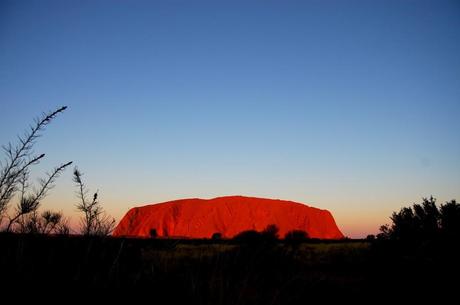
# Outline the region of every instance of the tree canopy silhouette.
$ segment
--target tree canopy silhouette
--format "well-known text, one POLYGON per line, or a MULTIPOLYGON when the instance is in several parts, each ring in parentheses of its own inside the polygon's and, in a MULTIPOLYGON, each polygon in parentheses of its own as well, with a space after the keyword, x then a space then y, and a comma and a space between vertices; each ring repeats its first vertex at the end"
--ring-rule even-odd
POLYGON ((428 240, 434 240, 443 237, 454 238, 458 239, 460 236, 460 205, 454 200, 441 205, 440 208, 437 207, 435 198, 432 197, 428 198, 424 198, 420 204, 415 204, 411 207, 404 207, 398 212, 394 212, 390 218, 392 221, 391 225, 383 225, 380 229, 381 233, 376 236, 380 239, 386 239, 413 243, 428 240))

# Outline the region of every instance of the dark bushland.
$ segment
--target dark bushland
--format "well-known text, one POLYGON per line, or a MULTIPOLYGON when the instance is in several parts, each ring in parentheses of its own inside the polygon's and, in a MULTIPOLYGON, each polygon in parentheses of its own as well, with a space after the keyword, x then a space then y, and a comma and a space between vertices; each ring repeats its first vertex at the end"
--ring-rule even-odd
POLYGON ((308 302, 317 298, 327 301, 340 296, 343 300, 381 294, 383 289, 392 293, 409 294, 420 289, 429 293, 439 289, 447 290, 453 284, 448 278, 460 271, 454 253, 446 259, 432 261, 419 256, 400 256, 384 247, 380 249, 360 240, 337 241, 300 241, 295 251, 282 240, 252 244, 235 240, 215 240, 133 239, 93 236, 58 236, 2 233, 0 237, 0 266, 2 273, 0 286, 6 289, 13 289, 19 283, 25 287, 79 291, 91 289, 102 293, 109 290, 118 293, 126 293, 135 290, 134 297, 146 294, 154 301, 186 302, 186 304, 296 304, 308 302))
POLYGON ((217 304, 306 304, 318 299, 324 302, 336 300, 357 302, 392 301, 402 301, 408 298, 413 302, 430 297, 443 298, 456 297, 457 289, 455 279, 460 272, 460 251, 458 233, 458 205, 454 200, 437 208, 433 199, 426 199, 420 204, 391 215, 392 224, 382 227, 382 233, 375 237, 370 236, 365 240, 326 240, 310 239, 305 232, 297 231, 290 232, 280 240, 277 226, 270 225, 261 232, 249 231, 243 232, 232 239, 225 239, 218 233, 207 239, 176 239, 158 238, 155 230, 151 231, 151 238, 119 238, 100 236, 0 233, 0 287, 5 291, 12 291, 20 287, 28 292, 34 289, 41 291, 50 291, 89 292, 113 296, 125 294, 132 299, 145 296, 154 303, 217 304))
POLYGON ((236 235, 233 239, 238 242, 244 245, 251 246, 262 244, 272 244, 277 242, 279 238, 278 231, 279 233, 279 228, 273 224, 269 224, 263 231, 259 232, 255 230, 250 230, 244 231, 236 235))
POLYGON ((394 212, 390 218, 392 222, 390 225, 383 225, 380 229, 381 233, 375 238, 369 235, 367 240, 371 241, 374 248, 381 252, 392 252, 401 255, 414 255, 428 259, 432 259, 441 260, 454 254, 456 255, 460 246, 460 204, 453 200, 441 205, 439 209, 436 203, 436 199, 431 198, 424 198, 420 204, 413 204, 412 207, 404 207, 398 212, 394 212))

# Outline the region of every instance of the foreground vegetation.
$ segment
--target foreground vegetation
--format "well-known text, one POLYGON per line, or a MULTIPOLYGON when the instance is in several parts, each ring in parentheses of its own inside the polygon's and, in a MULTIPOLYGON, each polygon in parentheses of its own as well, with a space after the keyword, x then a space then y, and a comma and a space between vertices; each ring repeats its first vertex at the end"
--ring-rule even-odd
MULTIPOLYGON (((56 180, 73 162, 72 161, 61 164, 48 173, 35 184, 29 179, 32 168, 44 158, 45 154, 35 154, 34 146, 48 125, 58 116, 68 108, 64 106, 43 114, 37 118, 23 134, 18 136, 15 142, 10 142, 2 147, 4 154, 4 159, 0 158, 0 231, 35 234, 58 234, 65 235, 71 232, 68 219, 59 211, 45 210, 41 212, 42 202, 53 187, 56 180)), ((79 231, 84 235, 97 235, 104 236, 110 234, 115 226, 115 219, 106 214, 98 199, 98 192, 94 193, 92 200, 88 200, 88 190, 82 179, 83 174, 75 167, 73 173, 73 179, 78 189, 77 193, 79 201, 76 205, 77 209, 83 213, 79 231)))
POLYGON ((381 227, 382 233, 377 236, 370 236, 365 240, 348 240, 329 241, 309 239, 306 232, 297 231, 287 234, 284 239, 279 239, 277 227, 273 225, 269 226, 262 232, 246 231, 229 240, 216 235, 211 239, 158 239, 154 233, 151 238, 117 238, 105 236, 44 234, 22 234, 6 232, 0 234, 0 269, 2 273, 0 285, 6 291, 20 286, 42 290, 51 288, 61 291, 83 291, 113 296, 123 294, 135 299, 148 296, 155 303, 216 304, 304 304, 319 299, 323 302, 338 300, 349 302, 400 301, 409 299, 413 302, 434 297, 439 301, 456 297, 460 268, 459 217, 460 205, 455 201, 448 202, 438 209, 434 199, 430 198, 394 213, 391 218, 392 223, 381 227))
POLYGON ((139 296, 146 294, 156 299, 191 304, 293 304, 304 303, 313 298, 332 299, 337 297, 350 298, 386 293, 408 295, 418 291, 431 294, 447 290, 456 283, 449 280, 460 271, 457 263, 458 249, 450 246, 437 252, 409 253, 402 255, 397 249, 373 242, 361 241, 306 241, 295 244, 280 241, 249 244, 234 240, 183 240, 161 239, 130 239, 102 237, 14 234, 2 233, 0 237, 0 268, 3 274, 1 288, 14 288, 20 283, 26 287, 47 288, 51 287, 68 290, 84 290, 125 292, 135 290, 139 296))

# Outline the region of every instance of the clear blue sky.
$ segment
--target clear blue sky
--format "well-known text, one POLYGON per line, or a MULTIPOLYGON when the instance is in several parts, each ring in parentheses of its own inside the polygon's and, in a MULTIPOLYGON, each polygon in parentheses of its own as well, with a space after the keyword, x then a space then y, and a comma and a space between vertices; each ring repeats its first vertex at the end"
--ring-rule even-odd
MULTIPOLYGON (((376 232, 392 212, 432 194, 441 201, 460 198, 460 3, 455 1, 317 1, 0 1, 0 143, 11 141, 40 113, 66 104, 70 108, 50 126, 35 150, 47 153, 47 159, 33 170, 37 177, 63 161, 73 160, 85 174, 85 179, 92 190, 98 189, 106 209, 119 219, 131 206, 186 197, 211 197, 236 194, 294 200, 330 210, 346 235, 357 237, 376 232)), ((60 210, 77 219, 70 169, 59 181, 43 206, 60 210)))

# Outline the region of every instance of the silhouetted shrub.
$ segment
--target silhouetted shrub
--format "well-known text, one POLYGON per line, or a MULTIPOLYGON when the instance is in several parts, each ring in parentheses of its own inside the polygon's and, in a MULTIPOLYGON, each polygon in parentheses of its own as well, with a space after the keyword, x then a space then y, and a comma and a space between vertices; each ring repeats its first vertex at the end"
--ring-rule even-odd
POLYGON ((279 227, 274 224, 269 224, 271 225, 267 225, 267 226, 262 232, 262 234, 265 238, 270 239, 277 240, 279 237, 279 227))
POLYGON ((298 249, 302 242, 309 240, 309 237, 307 232, 302 230, 293 230, 286 233, 284 239, 286 244, 292 247, 293 250, 298 250, 298 249))
POLYGON ((155 229, 151 229, 149 233, 151 238, 157 238, 158 234, 157 236, 157 230, 155 229))
POLYGON ((211 238, 214 240, 218 240, 222 239, 222 234, 220 232, 216 232, 215 234, 214 232, 211 238))
POLYGON ((237 234, 233 239, 242 242, 256 242, 261 241, 262 234, 261 233, 256 231, 257 230, 246 230, 248 231, 243 231, 237 234))
POLYGON ((249 230, 241 232, 234 237, 234 239, 240 242, 247 243, 259 243, 274 242, 278 240, 278 235, 279 229, 276 225, 272 224, 269 224, 262 232, 258 232, 255 230, 249 230))
POLYGON ((286 241, 304 241, 310 238, 307 232, 302 230, 293 230, 288 232, 287 232, 284 238, 285 238, 286 241))
POLYGON ((106 214, 102 206, 98 200, 98 192, 94 193, 91 202, 87 197, 88 190, 82 179, 83 174, 75 166, 73 174, 73 180, 78 188, 77 195, 80 201, 76 206, 79 211, 83 212, 84 215, 81 220, 81 233, 88 236, 93 235, 105 236, 110 234, 115 229, 115 219, 106 214))
POLYGON ((369 235, 367 235, 366 238, 367 241, 371 241, 371 242, 375 240, 376 239, 375 235, 371 234, 369 235))

